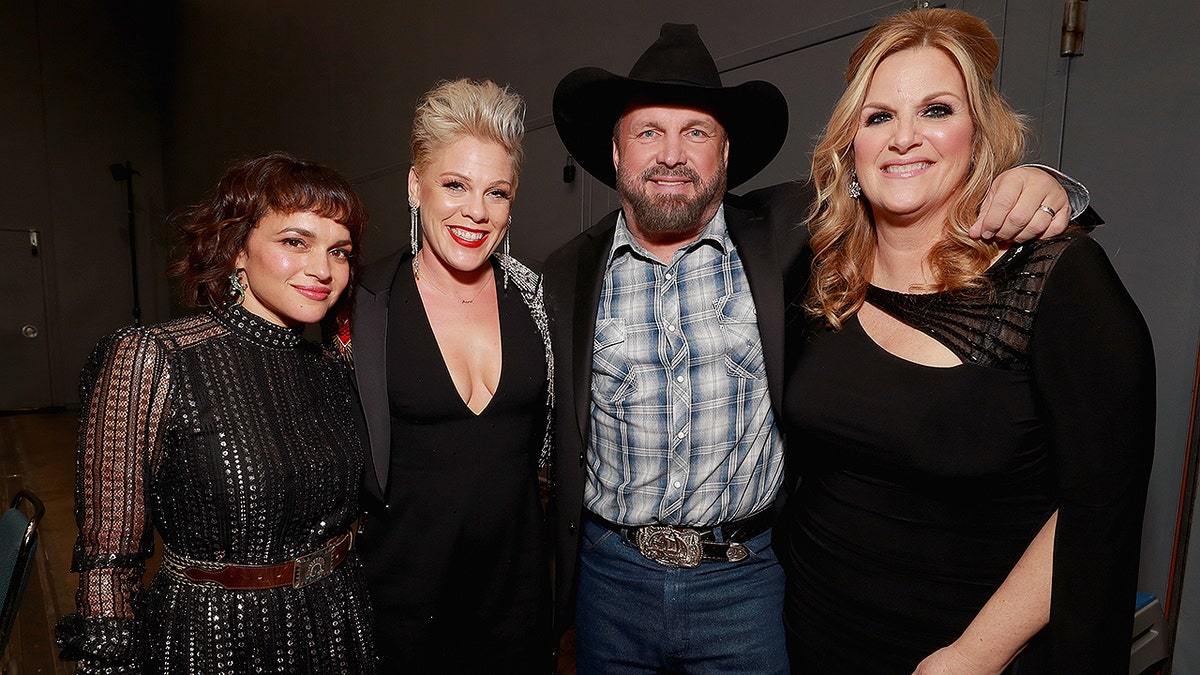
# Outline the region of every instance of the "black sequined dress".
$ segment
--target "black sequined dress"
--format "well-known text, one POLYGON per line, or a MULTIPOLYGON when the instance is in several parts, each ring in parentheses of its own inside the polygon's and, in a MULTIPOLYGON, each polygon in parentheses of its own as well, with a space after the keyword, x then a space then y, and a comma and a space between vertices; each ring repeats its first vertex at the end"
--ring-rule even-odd
POLYGON ((78 613, 62 618, 57 631, 64 658, 79 659, 80 673, 370 673, 376 671, 371 620, 360 564, 354 554, 330 575, 307 586, 234 591, 188 581, 164 565, 144 591, 140 584, 156 527, 170 554, 196 560, 248 565, 278 564, 313 551, 347 530, 357 516, 362 454, 352 419, 349 376, 344 365, 293 331, 270 323, 237 306, 146 328, 127 328, 100 342, 85 369, 81 389, 83 413, 79 444, 76 509, 80 532, 72 565, 79 574, 78 613))
POLYGON ((778 553, 788 575, 785 614, 792 668, 795 673, 910 673, 924 657, 956 640, 1003 580, 1053 512, 1058 512, 1054 552, 1050 622, 1010 667, 1014 673, 1127 673, 1142 515, 1154 438, 1154 358, 1144 321, 1098 244, 1081 234, 1014 248, 989 270, 995 297, 980 299, 952 293, 910 295, 871 288, 868 302, 940 341, 964 362, 953 368, 926 367, 898 357, 877 346, 853 316, 838 333, 815 327, 801 344, 785 391, 789 484, 799 479, 776 532, 778 553))

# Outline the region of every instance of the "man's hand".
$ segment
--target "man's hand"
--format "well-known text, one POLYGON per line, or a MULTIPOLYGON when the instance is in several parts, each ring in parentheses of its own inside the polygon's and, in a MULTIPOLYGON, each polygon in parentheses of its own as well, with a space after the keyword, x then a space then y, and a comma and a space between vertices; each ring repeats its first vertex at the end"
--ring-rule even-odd
POLYGON ((1029 166, 1022 166, 1005 171, 995 179, 982 205, 979 217, 970 230, 970 235, 975 238, 1022 242, 1037 238, 1048 238, 1063 233, 1069 224, 1071 208, 1066 192, 1055 178, 1041 169, 1029 166), (1053 216, 1046 210, 1042 206, 1054 211, 1053 216))

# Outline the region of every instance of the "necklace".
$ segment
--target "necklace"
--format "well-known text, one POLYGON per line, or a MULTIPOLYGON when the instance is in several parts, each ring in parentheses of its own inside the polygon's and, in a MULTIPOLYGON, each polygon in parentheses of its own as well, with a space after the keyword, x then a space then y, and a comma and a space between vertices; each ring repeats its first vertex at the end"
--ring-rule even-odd
POLYGON ((461 299, 453 295, 434 282, 427 276, 423 279, 417 271, 415 257, 414 260, 414 278, 419 281, 426 281, 436 290, 445 296, 451 299, 456 300, 462 304, 473 304, 476 300, 488 286, 486 282, 481 285, 478 291, 469 299, 461 299))

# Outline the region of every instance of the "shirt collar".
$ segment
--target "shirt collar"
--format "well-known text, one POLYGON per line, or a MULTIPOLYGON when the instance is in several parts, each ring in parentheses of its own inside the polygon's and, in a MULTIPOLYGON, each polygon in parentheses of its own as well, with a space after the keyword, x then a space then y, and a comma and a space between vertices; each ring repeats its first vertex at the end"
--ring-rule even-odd
MULTIPOLYGON (((705 243, 711 244, 723 253, 730 251, 733 247, 732 241, 729 237, 722 202, 713 217, 695 240, 681 247, 675 254, 676 258, 693 250, 705 243)), ((608 257, 607 265, 611 265, 616 258, 625 253, 631 253, 651 261, 658 260, 643 248, 629 230, 623 209, 618 215, 613 244, 608 257)))

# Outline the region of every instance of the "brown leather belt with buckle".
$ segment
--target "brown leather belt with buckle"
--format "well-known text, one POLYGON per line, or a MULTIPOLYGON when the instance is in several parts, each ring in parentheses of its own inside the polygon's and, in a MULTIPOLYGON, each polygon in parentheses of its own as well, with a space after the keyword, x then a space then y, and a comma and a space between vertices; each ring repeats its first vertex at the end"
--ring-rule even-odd
POLYGON ((663 566, 675 568, 694 568, 704 561, 738 562, 749 557, 750 553, 744 542, 766 531, 773 522, 773 513, 769 510, 746 519, 722 525, 697 528, 665 525, 652 525, 636 527, 629 527, 610 522, 590 512, 586 512, 586 518, 618 534, 646 558, 663 566), (716 541, 716 531, 719 527, 723 541, 716 541))
POLYGON ((352 528, 344 534, 330 540, 323 548, 287 562, 273 565, 243 565, 198 563, 173 555, 169 550, 164 553, 163 565, 176 573, 194 582, 217 585, 228 590, 245 590, 264 589, 288 586, 301 588, 327 576, 346 560, 353 547, 354 533, 352 528))

